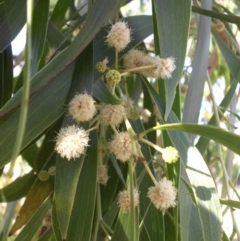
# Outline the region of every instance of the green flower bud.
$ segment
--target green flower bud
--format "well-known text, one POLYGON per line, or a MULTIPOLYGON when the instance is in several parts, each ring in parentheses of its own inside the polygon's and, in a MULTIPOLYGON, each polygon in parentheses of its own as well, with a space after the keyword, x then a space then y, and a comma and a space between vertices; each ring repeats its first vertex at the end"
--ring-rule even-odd
POLYGON ((49 177, 49 173, 45 170, 41 170, 38 175, 39 180, 43 181, 47 181, 49 177))
POLYGON ((121 80, 121 75, 118 71, 114 70, 109 70, 105 76, 106 80, 109 85, 113 85, 118 84, 121 80))
POLYGON ((129 113, 129 119, 133 121, 136 121, 139 117, 139 113, 137 109, 131 109, 129 113))
POLYGON ((51 176, 55 176, 56 168, 55 166, 51 166, 48 170, 48 174, 51 176))
POLYGON ((98 62, 95 67, 96 69, 99 73, 103 73, 107 70, 107 66, 105 62, 98 62))

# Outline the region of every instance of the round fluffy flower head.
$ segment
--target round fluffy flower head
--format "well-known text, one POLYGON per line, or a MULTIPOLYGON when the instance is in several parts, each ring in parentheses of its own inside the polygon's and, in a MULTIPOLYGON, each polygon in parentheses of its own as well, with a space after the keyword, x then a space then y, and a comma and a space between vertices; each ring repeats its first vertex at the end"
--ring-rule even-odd
POLYGON ((106 38, 106 41, 109 47, 114 47, 117 51, 121 51, 122 50, 130 43, 131 39, 131 31, 128 26, 126 22, 122 21, 119 21, 112 25, 110 30, 106 38))
POLYGON ((175 69, 176 68, 175 63, 175 59, 172 57, 168 57, 170 58, 162 59, 159 58, 159 62, 158 66, 156 70, 156 77, 159 78, 159 77, 163 79, 167 79, 171 78, 172 73, 175 69))
POLYGON ((147 109, 141 108, 143 107, 138 107, 139 115, 140 115, 140 119, 145 123, 147 123, 149 120, 150 115, 151 117, 151 112, 147 109))
POLYGON ((129 51, 128 50, 127 54, 124 55, 123 59, 125 68, 128 69, 139 67, 144 65, 143 60, 146 56, 146 54, 145 53, 141 51, 136 49, 133 49, 129 51))
MULTIPOLYGON (((124 213, 125 212, 129 211, 131 206, 130 196, 130 192, 129 190, 126 190, 119 192, 118 197, 118 205, 121 209, 124 213)), ((134 198, 134 207, 138 206, 139 202, 139 193, 138 189, 134 189, 133 200, 134 198)))
POLYGON ((116 105, 106 104, 108 105, 104 105, 100 112, 99 118, 102 123, 108 124, 114 126, 116 126, 120 124, 123 120, 123 118, 125 114, 125 110, 123 106, 121 105, 116 105))
POLYGON ((68 126, 64 128, 61 128, 60 131, 57 136, 56 139, 55 149, 62 158, 67 158, 68 160, 73 159, 80 157, 80 155, 84 153, 89 141, 88 133, 83 129, 77 127, 77 126, 73 125, 72 126, 68 126))
POLYGON ((93 98, 89 95, 86 93, 82 94, 78 94, 70 101, 69 106, 69 112, 75 121, 81 122, 88 121, 92 119, 96 112, 95 102, 93 98))
POLYGON ((147 77, 151 77, 156 78, 156 74, 155 72, 156 68, 158 65, 159 61, 159 57, 155 57, 149 56, 140 50, 132 49, 125 55, 123 59, 124 61, 124 65, 127 70, 133 68, 141 67, 146 66, 152 65, 153 67, 151 68, 139 70, 136 70, 136 72, 143 75, 147 77))
POLYGON ((97 182, 103 185, 106 185, 109 178, 108 173, 107 166, 105 165, 99 165, 97 169, 97 182))
POLYGON ((175 163, 179 158, 179 154, 177 150, 178 149, 173 148, 175 147, 170 146, 165 148, 162 151, 162 157, 165 162, 170 163, 175 163))
POLYGON ((176 201, 175 201, 177 193, 177 191, 173 184, 170 180, 168 180, 165 178, 163 178, 156 186, 152 187, 150 187, 147 195, 156 208, 164 212, 170 207, 174 207, 176 205, 176 201))
POLYGON ((126 162, 130 157, 132 153, 132 146, 131 139, 128 133, 129 132, 121 132, 116 135, 115 135, 113 139, 109 144, 110 151, 116 156, 116 158, 123 162, 126 162))
POLYGON ((105 76, 106 80, 108 84, 113 86, 114 85, 118 84, 121 80, 121 74, 117 71, 113 69, 111 70, 109 70, 105 76))

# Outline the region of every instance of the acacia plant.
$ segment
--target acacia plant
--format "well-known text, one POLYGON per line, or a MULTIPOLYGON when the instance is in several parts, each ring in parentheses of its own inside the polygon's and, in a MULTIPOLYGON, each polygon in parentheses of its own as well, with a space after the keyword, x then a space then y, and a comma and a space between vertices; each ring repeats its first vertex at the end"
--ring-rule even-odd
POLYGON ((238 171, 232 171, 239 154, 240 137, 233 131, 238 117, 236 106, 239 77, 240 51, 237 39, 240 18, 234 15, 240 4, 238 0, 219 3, 209 0, 200 2, 187 0, 154 0, 144 2, 152 6, 152 15, 128 16, 122 12, 122 7, 137 1, 111 0, 40 0, 5 0, 0 3, 0 65, 1 69, 0 132, 1 203, 5 204, 1 217, 0 236, 2 240, 31 241, 64 240, 71 241, 75 240, 166 241, 219 241, 240 240, 240 230, 234 210, 240 208, 239 195, 235 187, 238 179, 238 171), (20 56, 13 56, 11 44, 26 22, 26 47, 20 56), (213 87, 221 77, 225 82, 224 97, 218 106, 219 98, 213 87), (229 235, 222 226, 227 210, 231 213, 232 230, 229 235), (207 115, 199 114, 203 97, 212 108, 207 115), (21 73, 13 78, 13 68, 21 65, 21 73), (10 175, 21 168, 15 180, 10 175), (150 35, 154 36, 150 42, 143 41, 150 35), (216 190, 219 183, 223 184, 222 190, 216 190), (237 196, 238 200, 232 200, 232 192, 237 196), (208 87, 208 93, 204 93, 204 85, 208 87), (188 58, 189 66, 184 63, 188 58))

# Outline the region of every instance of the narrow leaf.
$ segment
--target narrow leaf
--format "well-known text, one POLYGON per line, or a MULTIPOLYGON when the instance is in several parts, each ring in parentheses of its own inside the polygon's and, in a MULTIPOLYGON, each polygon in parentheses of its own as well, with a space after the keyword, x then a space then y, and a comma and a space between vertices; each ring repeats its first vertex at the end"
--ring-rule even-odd
POLYGON ((32 33, 32 57, 31 55, 32 61, 32 65, 31 74, 32 76, 37 72, 40 59, 42 55, 42 52, 44 48, 45 39, 46 35, 48 19, 49 11, 49 0, 41 0, 36 3, 33 14, 32 33))
POLYGON ((238 16, 226 14, 224 14, 214 11, 209 10, 194 6, 192 6, 192 11, 196 13, 197 13, 214 18, 227 22, 232 23, 239 24, 240 20, 240 17, 238 16))
MULTIPOLYGON (((208 63, 209 51, 210 38, 211 26, 211 18, 203 16, 200 16, 198 26, 197 44, 196 49, 195 57, 193 61, 193 68, 189 83, 183 111, 183 122, 194 123, 198 123, 199 115, 202 101, 203 91, 204 84, 206 79, 208 63)), ((209 9, 212 7, 212 1, 202 1, 202 7, 209 9)), ((190 139, 194 141, 194 136, 190 134, 190 139)))
POLYGON ((0 52, 1 52, 8 46, 9 46, 12 41, 17 35, 23 27, 26 20, 26 1, 24 0, 17 0, 19 1, 12 0, 9 0, 1 2, 0 13, 0 52))
POLYGON ((174 100, 175 94, 175 89, 181 77, 184 63, 188 38, 188 32, 190 19, 191 1, 189 0, 178 0, 180 1, 171 0, 167 3, 163 0, 153 0, 157 24, 158 34, 160 42, 160 49, 162 58, 166 58, 171 56, 175 58, 175 63, 177 67, 173 73, 172 78, 165 82, 166 98, 166 108, 164 116, 164 119, 166 119, 171 109, 174 100))
POLYGON ((0 190, 0 202, 9 202, 20 199, 21 198, 27 195, 27 194, 31 187, 34 180, 36 179, 36 175, 33 174, 33 172, 31 172, 21 177, 18 178, 7 186, 0 190))
POLYGON ((194 134, 200 135, 207 138, 211 139, 225 146, 233 151, 238 154, 240 154, 239 144, 240 142, 240 136, 225 130, 212 126, 201 125, 193 124, 180 124, 176 123, 178 124, 168 124, 154 127, 153 130, 175 130, 182 131, 194 134))
POLYGON ((234 77, 236 79, 239 81, 240 81, 240 71, 239 67, 240 63, 240 58, 233 53, 220 37, 213 29, 213 35, 223 55, 231 73, 234 77))
POLYGON ((37 180, 35 184, 33 186, 28 194, 24 203, 20 210, 15 222, 12 227, 10 231, 10 235, 14 234, 16 231, 29 221, 33 214, 37 211, 44 201, 53 191, 53 179, 47 180, 49 181, 44 182, 37 180))
POLYGON ((86 241, 90 240, 91 236, 92 227, 95 207, 95 203, 97 186, 97 143, 97 134, 94 130, 91 134, 91 142, 86 155, 82 169, 81 174, 78 181, 76 194, 74 198, 74 204, 72 210, 70 222, 67 236, 67 240, 75 241, 82 240, 86 240, 86 241))
POLYGON ((1 54, 0 52, 0 108, 11 98, 13 86, 13 68, 12 49, 10 44, 1 54))
POLYGON ((223 204, 233 208, 240 209, 240 202, 238 201, 232 200, 220 199, 221 204, 223 204))
POLYGON ((49 197, 41 206, 31 218, 29 221, 22 230, 17 236, 17 239, 16 237, 15 241, 30 240, 34 237, 34 235, 42 225, 42 221, 46 214, 49 210, 51 207, 51 200, 49 197))

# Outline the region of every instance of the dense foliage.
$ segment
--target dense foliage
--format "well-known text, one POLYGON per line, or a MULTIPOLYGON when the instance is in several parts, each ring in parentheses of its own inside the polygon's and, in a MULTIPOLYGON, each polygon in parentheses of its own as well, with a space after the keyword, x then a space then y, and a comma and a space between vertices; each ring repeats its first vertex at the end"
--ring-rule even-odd
POLYGON ((240 196, 237 191, 239 171, 240 138, 235 130, 240 118, 237 108, 239 101, 240 57, 239 38, 240 18, 236 14, 240 6, 238 0, 218 3, 214 1, 164 0, 141 1, 142 10, 151 4, 152 15, 134 15, 130 5, 140 1, 110 0, 26 0, 7 0, 0 2, 0 94, 0 163, 1 173, 0 190, 1 212, 0 239, 23 241, 72 240, 169 241, 177 240, 188 241, 217 241, 240 240, 240 227, 233 210, 240 208, 240 196), (11 44, 26 23, 26 42, 25 50, 17 56, 13 54, 11 44), (227 211, 231 214, 230 222, 233 227, 229 234, 222 226, 227 211), (225 83, 222 100, 213 87, 225 83), (14 68, 21 66, 19 75, 14 76, 14 68), (205 102, 211 111, 205 111, 205 102), (18 172, 15 180, 11 175, 18 172), (233 192, 237 199, 233 200, 233 192))

